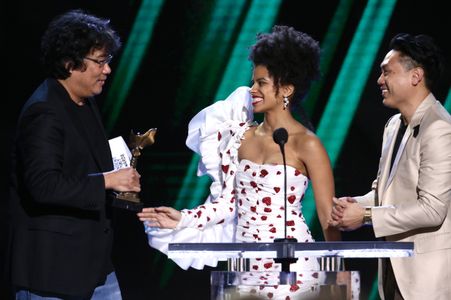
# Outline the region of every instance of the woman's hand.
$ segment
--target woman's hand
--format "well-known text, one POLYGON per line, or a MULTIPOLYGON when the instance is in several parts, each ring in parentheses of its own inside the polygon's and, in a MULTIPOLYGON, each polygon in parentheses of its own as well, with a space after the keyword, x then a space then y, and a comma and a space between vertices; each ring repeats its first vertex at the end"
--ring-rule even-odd
POLYGON ((169 207, 147 207, 149 208, 144 208, 141 212, 137 213, 137 215, 141 221, 146 222, 148 226, 161 228, 174 229, 181 220, 181 212, 173 208, 169 207))

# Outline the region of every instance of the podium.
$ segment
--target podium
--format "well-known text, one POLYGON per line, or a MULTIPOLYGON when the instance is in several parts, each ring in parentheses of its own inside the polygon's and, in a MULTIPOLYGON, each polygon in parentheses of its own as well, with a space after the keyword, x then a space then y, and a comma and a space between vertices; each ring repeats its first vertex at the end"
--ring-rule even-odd
POLYGON ((210 276, 211 290, 211 300, 260 299, 266 299, 258 297, 253 298, 240 296, 237 291, 245 287, 249 290, 256 290, 268 286, 292 285, 296 283, 296 272, 291 272, 284 270, 280 272, 264 272, 264 274, 250 270, 249 265, 249 259, 270 258, 280 261, 286 260, 291 262, 303 257, 310 257, 318 259, 319 270, 303 271, 319 279, 309 288, 317 290, 316 294, 309 294, 299 299, 351 299, 352 292, 359 289, 358 271, 345 271, 342 262, 343 258, 373 258, 408 257, 413 255, 413 242, 360 241, 349 241, 347 242, 317 242, 303 243, 293 242, 271 243, 177 243, 169 244, 168 251, 168 258, 212 257, 220 261, 227 261, 227 271, 212 271, 210 276))

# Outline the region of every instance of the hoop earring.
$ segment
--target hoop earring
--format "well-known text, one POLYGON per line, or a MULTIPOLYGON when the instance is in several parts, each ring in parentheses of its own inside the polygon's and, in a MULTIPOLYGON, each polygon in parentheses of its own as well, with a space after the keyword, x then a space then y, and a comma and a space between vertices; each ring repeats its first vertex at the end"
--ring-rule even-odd
POLYGON ((288 97, 286 96, 284 96, 283 99, 283 108, 284 110, 288 107, 289 103, 288 97))

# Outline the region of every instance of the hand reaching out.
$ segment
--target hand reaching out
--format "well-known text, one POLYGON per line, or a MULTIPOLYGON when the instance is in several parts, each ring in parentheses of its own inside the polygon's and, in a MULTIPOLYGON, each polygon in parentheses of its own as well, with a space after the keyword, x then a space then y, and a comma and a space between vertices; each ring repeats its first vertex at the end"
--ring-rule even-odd
POLYGON ((181 212, 173 208, 169 207, 149 207, 144 209, 139 213, 137 215, 141 221, 146 222, 149 226, 154 227, 172 229, 176 228, 177 225, 181 219, 181 212))

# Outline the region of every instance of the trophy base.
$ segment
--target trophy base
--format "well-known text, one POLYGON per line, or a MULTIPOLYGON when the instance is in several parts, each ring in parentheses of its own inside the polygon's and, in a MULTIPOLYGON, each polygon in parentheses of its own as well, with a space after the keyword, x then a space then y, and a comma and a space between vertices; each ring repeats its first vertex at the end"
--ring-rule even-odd
POLYGON ((114 199, 113 197, 112 206, 114 207, 128 210, 136 212, 141 212, 144 207, 144 204, 138 200, 132 199, 134 200, 121 198, 119 193, 114 199))

